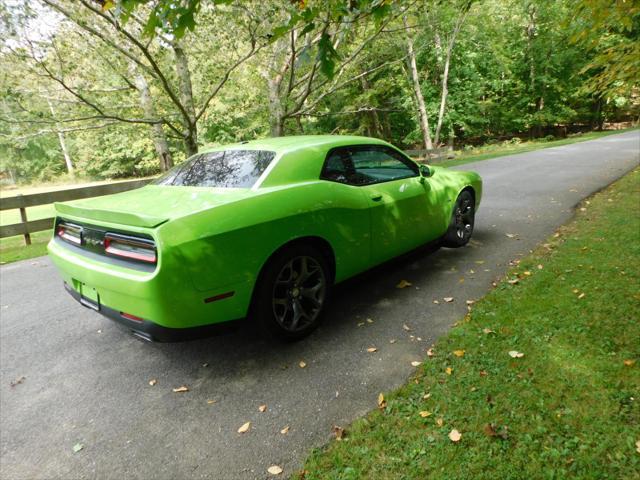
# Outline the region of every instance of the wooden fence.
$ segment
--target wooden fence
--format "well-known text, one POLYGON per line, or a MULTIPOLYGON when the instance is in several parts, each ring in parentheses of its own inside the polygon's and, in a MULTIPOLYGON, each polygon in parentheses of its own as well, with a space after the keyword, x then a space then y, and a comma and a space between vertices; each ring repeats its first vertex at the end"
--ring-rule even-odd
MULTIPOLYGON (((31 244, 30 234, 36 232, 52 228, 54 217, 29 221, 27 215, 26 208, 41 205, 111 194, 131 190, 144 186, 151 179, 141 179, 143 180, 125 181, 108 184, 75 188, 56 191, 10 197, 0 199, 0 210, 19 209, 21 222, 16 224, 0 226, 0 238, 10 237, 23 234, 26 246, 31 244)), ((405 153, 419 162, 437 162, 448 158, 450 152, 448 147, 429 150, 406 150, 405 153)))
POLYGON ((26 246, 31 244, 30 234, 36 232, 53 228, 54 217, 29 221, 27 217, 27 207, 50 204, 56 202, 60 202, 111 194, 139 188, 148 183, 150 179, 117 182, 109 184, 81 187, 56 191, 9 197, 0 199, 0 210, 19 209, 22 223, 0 226, 0 238, 10 237, 23 234, 26 246))

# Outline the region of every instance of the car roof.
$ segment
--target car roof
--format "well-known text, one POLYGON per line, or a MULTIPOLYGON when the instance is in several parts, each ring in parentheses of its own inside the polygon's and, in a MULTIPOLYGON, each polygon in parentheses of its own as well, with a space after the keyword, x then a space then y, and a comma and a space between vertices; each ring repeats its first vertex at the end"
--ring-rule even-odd
POLYGON ((201 152, 215 151, 231 149, 240 149, 263 150, 273 151, 277 153, 291 152, 296 150, 319 147, 331 148, 340 146, 356 144, 382 144, 386 146, 387 142, 375 138, 360 136, 332 135, 300 135, 298 136, 289 136, 261 139, 231 144, 208 148, 203 148, 201 152))

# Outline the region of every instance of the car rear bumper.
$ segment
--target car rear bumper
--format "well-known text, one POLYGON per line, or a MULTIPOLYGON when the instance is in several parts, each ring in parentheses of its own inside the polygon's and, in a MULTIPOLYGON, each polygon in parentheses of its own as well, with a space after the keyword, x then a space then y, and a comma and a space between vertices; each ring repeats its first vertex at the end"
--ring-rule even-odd
POLYGON ((224 333, 236 329, 241 320, 229 321, 215 324, 186 328, 173 328, 165 327, 144 319, 138 320, 134 320, 124 317, 120 311, 92 301, 84 297, 77 291, 64 282, 65 290, 77 301, 82 305, 116 322, 127 329, 134 335, 146 341, 159 342, 175 342, 191 340, 208 337, 212 335, 224 333))
POLYGON ((137 271, 108 263, 103 260, 88 256, 54 238, 48 246, 49 256, 58 269, 67 290, 72 296, 86 307, 91 308, 123 325, 141 336, 151 340, 164 341, 180 340, 205 335, 216 326, 225 324, 246 316, 251 294, 251 286, 248 282, 224 285, 217 289, 202 291, 195 289, 186 271, 178 266, 167 268, 167 263, 161 265, 153 272, 137 271))

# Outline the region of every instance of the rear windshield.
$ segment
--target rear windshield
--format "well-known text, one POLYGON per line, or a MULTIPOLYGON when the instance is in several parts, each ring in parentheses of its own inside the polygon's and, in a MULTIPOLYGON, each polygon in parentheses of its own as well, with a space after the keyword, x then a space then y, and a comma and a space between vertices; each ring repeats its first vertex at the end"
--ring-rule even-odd
POLYGON ((152 182, 157 185, 234 188, 248 188, 252 187, 274 158, 275 152, 256 150, 229 150, 225 151, 211 152, 195 155, 184 163, 175 167, 164 175, 152 182))

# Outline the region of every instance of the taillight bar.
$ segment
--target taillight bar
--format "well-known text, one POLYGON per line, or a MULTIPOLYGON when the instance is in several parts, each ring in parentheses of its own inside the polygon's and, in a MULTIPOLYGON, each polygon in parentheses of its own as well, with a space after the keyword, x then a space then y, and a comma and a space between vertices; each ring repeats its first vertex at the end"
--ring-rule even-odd
POLYGON ((104 238, 104 243, 105 253, 118 257, 154 264, 157 262, 157 257, 155 244, 152 240, 110 233, 107 233, 104 238))
POLYGON ((56 232, 57 236, 69 242, 78 246, 82 244, 82 227, 76 225, 65 223, 61 223, 57 225, 57 230, 56 232))

